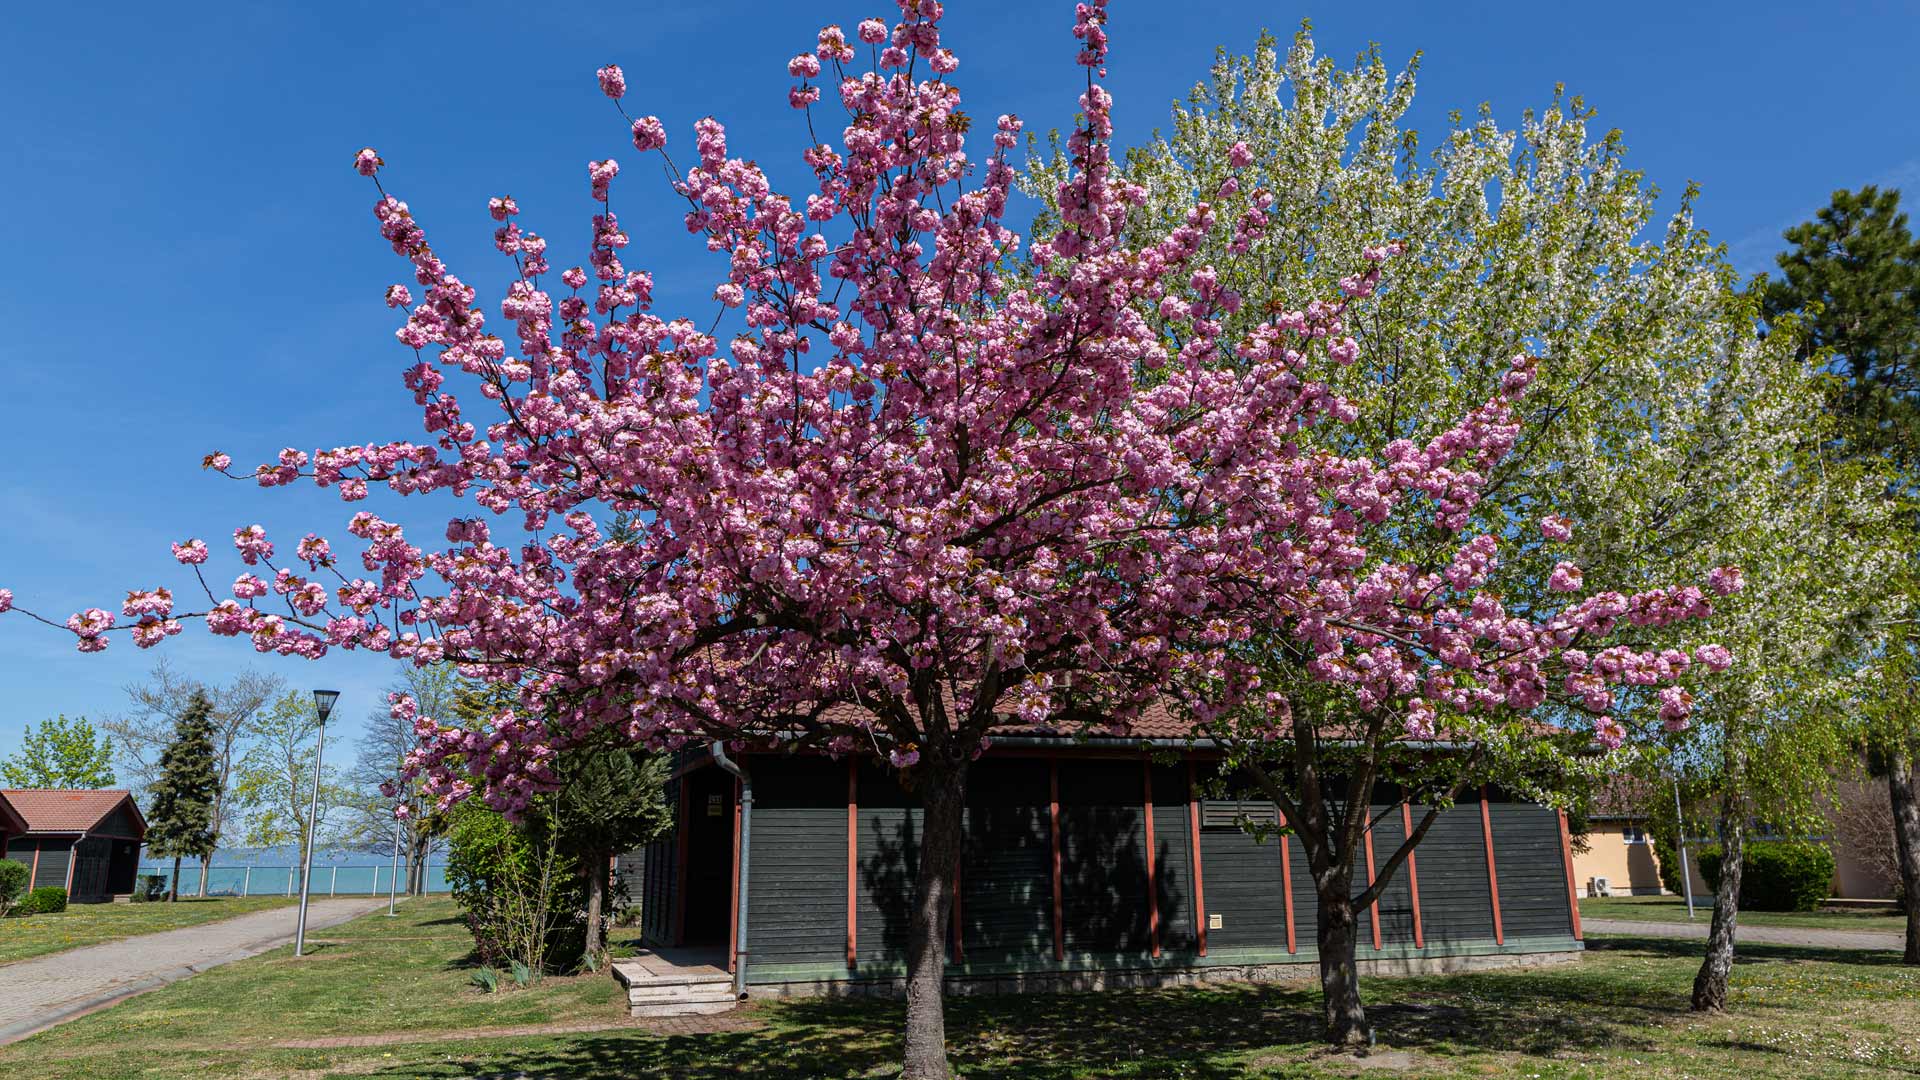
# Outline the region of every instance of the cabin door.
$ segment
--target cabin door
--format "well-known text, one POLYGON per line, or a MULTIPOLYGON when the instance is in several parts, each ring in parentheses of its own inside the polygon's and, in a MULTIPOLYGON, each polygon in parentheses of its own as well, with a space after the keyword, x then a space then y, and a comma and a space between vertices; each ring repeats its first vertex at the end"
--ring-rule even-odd
POLYGON ((729 943, 733 896, 736 779, 720 768, 707 768, 688 774, 682 781, 690 785, 687 807, 688 819, 683 825, 688 829, 687 868, 684 903, 684 944, 688 946, 725 946, 729 943))

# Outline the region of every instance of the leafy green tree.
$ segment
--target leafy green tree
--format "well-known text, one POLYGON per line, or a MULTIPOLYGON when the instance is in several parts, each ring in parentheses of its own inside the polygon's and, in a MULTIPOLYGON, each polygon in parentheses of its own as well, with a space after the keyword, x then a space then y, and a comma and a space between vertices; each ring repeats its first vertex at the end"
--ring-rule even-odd
POLYGON ((662 757, 628 749, 583 747, 561 753, 555 764, 561 787, 554 793, 550 814, 559 849, 577 861, 587 880, 587 953, 596 966, 605 958, 611 861, 615 855, 654 840, 672 825, 663 794, 667 761, 662 757))
MULTIPOLYGON (((384 700, 370 710, 360 737, 357 757, 345 780, 356 796, 342 827, 348 840, 356 846, 389 855, 397 836, 405 866, 406 892, 416 895, 424 890, 424 868, 436 842, 446 834, 447 818, 437 807, 437 799, 424 791, 424 777, 403 778, 405 757, 418 745, 412 720, 395 715, 384 700), (404 808, 404 815, 396 819, 396 809, 404 808)), ((388 692, 411 695, 424 716, 451 718, 458 715, 458 694, 468 685, 451 664, 437 664, 425 667, 407 666, 388 692)))
POLYGON ((1886 455, 1911 476, 1920 455, 1920 246, 1909 230, 1907 215, 1899 209, 1900 191, 1867 185, 1856 192, 1838 190, 1814 220, 1794 226, 1783 235, 1791 247, 1777 257, 1782 277, 1764 283, 1766 311, 1770 318, 1797 315, 1805 331, 1800 348, 1805 357, 1821 359, 1845 379, 1839 410, 1849 423, 1848 444, 1858 453, 1886 455))
POLYGON ((62 715, 42 721, 26 733, 20 750, 0 765, 0 783, 16 788, 65 788, 98 789, 112 786, 116 782, 112 767, 113 745, 110 737, 99 736, 85 717, 69 719, 62 715))
POLYGON ((204 693, 195 692, 176 724, 174 739, 161 755, 159 776, 149 789, 147 846, 152 853, 173 858, 170 901, 178 898, 180 865, 183 857, 209 857, 218 841, 213 811, 221 793, 217 768, 212 703, 204 693))
POLYGON ((1888 784, 1907 925, 1904 962, 1920 965, 1920 767, 1920 662, 1914 629, 1920 619, 1920 475, 1920 249, 1899 206, 1899 191, 1867 186, 1856 192, 1836 191, 1814 220, 1790 228, 1784 235, 1791 247, 1777 258, 1782 277, 1764 284, 1769 317, 1797 317, 1807 330, 1803 349, 1842 378, 1832 402, 1841 423, 1846 451, 1864 459, 1888 463, 1898 470, 1886 493, 1905 535, 1899 546, 1911 556, 1901 574, 1888 578, 1886 592, 1897 608, 1883 623, 1873 664, 1863 677, 1853 713, 1862 723, 1860 741, 1870 769, 1888 784))
MULTIPOLYGON (((1860 469, 1828 469, 1819 374, 1801 356, 1792 319, 1762 338, 1757 306, 1692 217, 1690 190, 1663 229, 1654 221, 1657 193, 1626 162, 1619 132, 1590 137, 1591 110, 1564 95, 1505 130, 1484 107, 1472 121, 1459 115, 1429 154, 1401 121, 1412 103, 1418 60, 1395 72, 1372 50, 1346 70, 1317 55, 1305 30, 1285 53, 1264 35, 1251 57, 1221 56, 1210 78, 1176 109, 1168 134, 1129 154, 1126 178, 1147 193, 1127 225, 1141 236, 1165 235, 1198 199, 1210 205, 1199 256, 1238 304, 1221 340, 1233 341, 1305 297, 1339 295, 1373 250, 1396 245, 1376 289, 1351 301, 1345 320, 1359 347, 1354 363, 1323 374, 1364 421, 1304 428, 1299 438, 1343 454, 1381 454, 1398 439, 1418 445, 1495 392, 1516 353, 1539 358, 1517 445, 1491 472, 1468 528, 1500 539, 1491 583, 1513 614, 1554 610, 1554 575, 1561 559, 1584 570, 1585 587, 1623 593, 1705 579, 1716 566, 1749 564, 1748 582, 1783 565, 1793 573, 1745 597, 1690 634, 1732 635, 1733 677, 1708 677, 1691 654, 1661 663, 1690 663, 1701 743, 1752 756, 1832 758, 1833 712, 1793 713, 1788 701, 1831 695, 1840 656, 1823 622, 1855 612, 1889 561, 1874 484, 1860 469), (1769 619, 1791 640, 1768 642, 1769 619)), ((1662 701, 1628 693, 1604 723, 1549 687, 1570 738, 1543 739, 1521 718, 1431 718, 1456 753, 1425 753, 1391 709, 1366 711, 1305 674, 1316 660, 1278 633, 1253 654, 1264 688, 1286 708, 1245 710, 1212 723, 1239 781, 1273 801, 1307 854, 1318 894, 1327 1034, 1335 1041, 1364 1041, 1369 1035, 1355 980, 1352 913, 1390 884, 1434 813, 1477 784, 1494 782, 1549 804, 1568 805, 1601 773, 1627 767, 1633 746, 1694 745, 1663 732, 1662 701), (1416 826, 1364 891, 1351 887, 1374 796, 1379 791, 1410 804, 1416 826), (1635 741, 1619 753, 1591 754, 1586 732, 1635 741)), ((1372 555, 1421 567, 1450 548, 1433 530, 1389 537, 1372 555)), ((1056 148, 1032 166, 1022 188, 1046 202, 1061 189, 1067 158, 1056 148)), ((1678 632, 1643 631, 1629 643, 1652 654, 1682 646, 1678 632)), ((1142 312, 1179 348, 1182 312, 1142 312)), ((1059 227, 1050 204, 1033 229, 1043 240, 1059 227)))
MULTIPOLYGON (((295 845, 300 866, 306 866, 309 809, 313 804, 315 753, 320 724, 310 697, 290 691, 273 702, 256 720, 254 741, 237 767, 234 799, 244 811, 245 842, 257 846, 295 845)), ((332 842, 337 822, 356 804, 356 793, 341 778, 338 766, 323 763, 316 818, 312 832, 316 843, 332 842)))

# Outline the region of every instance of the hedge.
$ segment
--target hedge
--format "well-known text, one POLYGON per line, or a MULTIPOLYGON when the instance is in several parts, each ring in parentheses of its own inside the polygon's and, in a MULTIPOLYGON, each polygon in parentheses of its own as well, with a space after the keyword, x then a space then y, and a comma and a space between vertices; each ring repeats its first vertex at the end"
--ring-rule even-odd
MULTIPOLYGON (((1739 901, 1743 909, 1762 911, 1813 911, 1828 896, 1835 870, 1835 862, 1830 850, 1818 844, 1803 842, 1762 841, 1746 843, 1739 901)), ((1701 875, 1711 889, 1718 890, 1722 858, 1721 848, 1714 846, 1698 851, 1698 864, 1701 875)))
POLYGON ((0 859, 0 917, 10 914, 15 904, 25 891, 28 881, 29 871, 26 865, 18 861, 7 859, 0 859))
POLYGON ((21 915, 50 914, 64 911, 67 906, 68 897, 64 888, 60 886, 44 886, 30 891, 17 909, 17 913, 21 915))

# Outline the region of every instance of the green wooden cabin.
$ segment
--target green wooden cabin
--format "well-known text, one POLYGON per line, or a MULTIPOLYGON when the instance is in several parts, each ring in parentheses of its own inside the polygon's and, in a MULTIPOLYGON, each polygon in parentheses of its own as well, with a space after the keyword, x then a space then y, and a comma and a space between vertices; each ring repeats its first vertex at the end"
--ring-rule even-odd
MULTIPOLYGON (((1284 837, 1257 841, 1236 825, 1241 812, 1271 812, 1271 805, 1213 802, 1196 793, 1216 765, 1202 749, 1172 764, 1143 750, 1141 740, 997 739, 970 771, 964 849, 949 944, 949 982, 961 991, 1149 985, 1212 978, 1271 978, 1305 974, 1314 962, 1316 900, 1300 844, 1284 837)), ((919 809, 885 769, 814 755, 744 755, 739 778, 702 750, 683 754, 668 790, 677 821, 672 833, 620 862, 648 944, 698 954, 743 975, 750 994, 887 992, 903 979, 908 915, 917 868, 919 809)), ((1565 821, 1557 812, 1492 792, 1445 811, 1375 906, 1361 913, 1359 959, 1368 971, 1428 971, 1573 958, 1582 948, 1565 821)), ((1368 841, 1375 866, 1399 844, 1411 814, 1385 813, 1368 841)), ((1356 892, 1369 879, 1356 867, 1356 892)))

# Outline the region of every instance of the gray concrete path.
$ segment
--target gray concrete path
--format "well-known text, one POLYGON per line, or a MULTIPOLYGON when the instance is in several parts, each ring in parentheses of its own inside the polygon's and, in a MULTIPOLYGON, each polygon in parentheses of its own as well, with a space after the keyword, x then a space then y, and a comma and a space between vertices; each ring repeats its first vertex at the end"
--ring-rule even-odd
MULTIPOLYGON (((290 905, 195 926, 147 934, 61 952, 0 966, 0 1045, 7 1044, 136 994, 151 990, 214 967, 255 955, 293 941, 298 909, 290 905)), ((338 924, 386 906, 386 898, 320 899, 309 904, 308 927, 310 938, 313 931, 338 924)))
MULTIPOLYGON (((1818 948, 1901 951, 1905 946, 1902 933, 1741 925, 1737 928, 1736 945, 1745 942, 1818 948)), ((1682 922, 1602 919, 1583 919, 1583 928, 1587 933, 1612 934, 1705 940, 1710 919, 1704 914, 1698 921, 1682 922)))

